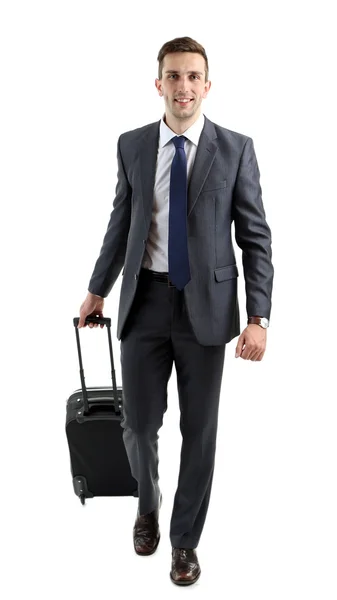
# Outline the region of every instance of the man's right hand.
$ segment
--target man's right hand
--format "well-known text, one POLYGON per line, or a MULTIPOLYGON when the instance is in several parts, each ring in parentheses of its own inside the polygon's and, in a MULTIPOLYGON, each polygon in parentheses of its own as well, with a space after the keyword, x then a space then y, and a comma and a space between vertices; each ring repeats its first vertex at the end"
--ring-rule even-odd
MULTIPOLYGON (((80 308, 80 316, 78 326, 77 328, 86 327, 85 319, 89 316, 98 316, 103 317, 104 298, 100 297, 88 292, 87 296, 85 300, 82 304, 80 308)), ((96 323, 89 323, 90 328, 96 327, 99 325, 96 323)), ((100 327, 102 328, 105 326, 101 323, 100 327)))

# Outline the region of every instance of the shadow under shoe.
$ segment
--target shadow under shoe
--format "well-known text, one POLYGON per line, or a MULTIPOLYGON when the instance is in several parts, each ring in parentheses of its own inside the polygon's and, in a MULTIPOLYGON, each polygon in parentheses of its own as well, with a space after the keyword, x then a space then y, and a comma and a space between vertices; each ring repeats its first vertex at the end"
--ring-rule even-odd
POLYGON ((143 515, 139 515, 139 511, 137 511, 137 516, 133 530, 133 540, 135 552, 139 555, 146 556, 153 554, 157 548, 160 540, 159 517, 159 512, 162 502, 162 494, 160 494, 159 507, 150 513, 143 515))
POLYGON ((195 549, 176 548, 172 548, 172 565, 170 575, 171 580, 178 585, 189 585, 194 583, 200 578, 201 571, 197 556, 195 549))

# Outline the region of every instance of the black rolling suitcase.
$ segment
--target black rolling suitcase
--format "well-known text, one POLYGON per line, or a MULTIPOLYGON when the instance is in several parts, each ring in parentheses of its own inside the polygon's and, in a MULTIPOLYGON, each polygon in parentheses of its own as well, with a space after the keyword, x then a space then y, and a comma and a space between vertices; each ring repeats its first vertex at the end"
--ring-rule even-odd
POLYGON ((92 387, 86 388, 82 360, 78 326, 79 318, 75 317, 73 321, 75 329, 80 369, 80 375, 82 387, 71 394, 67 401, 66 420, 66 433, 69 449, 74 491, 84 505, 86 498, 91 498, 95 496, 132 496, 138 497, 137 481, 132 476, 122 436, 123 430, 121 423, 123 418, 122 389, 116 385, 111 336, 111 319, 100 317, 87 317, 86 323, 93 323, 104 324, 107 328, 111 365, 112 387, 92 387))

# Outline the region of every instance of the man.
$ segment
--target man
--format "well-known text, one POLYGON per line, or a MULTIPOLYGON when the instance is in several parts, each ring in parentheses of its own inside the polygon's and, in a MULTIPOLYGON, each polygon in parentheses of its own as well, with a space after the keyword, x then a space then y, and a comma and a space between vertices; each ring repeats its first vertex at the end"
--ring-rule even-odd
POLYGON ((159 75, 155 82, 159 95, 165 99, 165 113, 160 121, 122 134, 117 141, 118 179, 113 207, 103 245, 88 287, 89 292, 80 309, 79 327, 84 326, 87 315, 103 315, 104 298, 109 294, 124 264, 118 319, 117 336, 121 343, 121 358, 124 405, 123 437, 132 473, 138 483, 139 498, 137 515, 133 530, 135 551, 142 556, 152 554, 157 548, 160 537, 158 518, 162 498, 158 483, 158 434, 167 406, 167 387, 174 360, 177 373, 182 441, 179 477, 170 524, 171 558, 171 580, 178 585, 194 584, 201 572, 196 551, 205 521, 213 480, 219 399, 226 344, 239 335, 235 354, 246 360, 262 361, 266 346, 266 328, 270 316, 273 275, 270 228, 266 222, 259 181, 259 171, 252 139, 214 124, 201 111, 202 100, 206 98, 211 86, 208 76, 208 62, 204 47, 186 36, 167 42, 158 53, 159 75), (241 334, 237 290, 238 271, 231 236, 231 224, 234 219, 236 244, 241 248, 246 290, 248 324, 241 334))

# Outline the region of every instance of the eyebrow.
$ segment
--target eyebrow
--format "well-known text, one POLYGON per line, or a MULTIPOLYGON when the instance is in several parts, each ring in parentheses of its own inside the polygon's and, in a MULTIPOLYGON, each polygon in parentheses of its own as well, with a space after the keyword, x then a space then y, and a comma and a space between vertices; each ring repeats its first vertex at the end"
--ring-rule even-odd
MULTIPOLYGON (((196 74, 203 75, 203 73, 199 71, 188 71, 189 74, 196 74)), ((167 70, 166 73, 175 74, 179 73, 179 71, 173 70, 167 70)))

